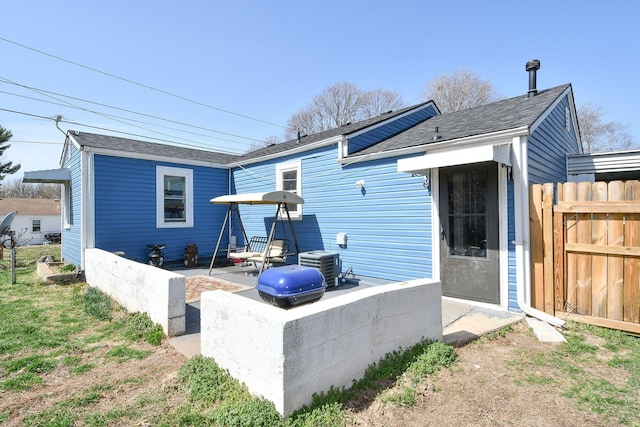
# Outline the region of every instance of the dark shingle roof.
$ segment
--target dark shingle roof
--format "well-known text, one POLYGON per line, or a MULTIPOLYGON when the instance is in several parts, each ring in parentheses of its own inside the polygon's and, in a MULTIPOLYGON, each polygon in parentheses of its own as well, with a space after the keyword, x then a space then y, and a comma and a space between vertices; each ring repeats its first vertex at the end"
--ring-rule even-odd
POLYGON ((223 164, 227 164, 237 159, 237 155, 228 154, 205 150, 181 147, 135 140, 112 136, 102 135, 84 132, 69 131, 69 133, 77 143, 84 147, 114 150, 119 152, 134 153, 164 157, 177 160, 189 160, 202 161, 223 164))
POLYGON ((434 116, 401 133, 354 154, 354 156, 383 152, 423 145, 431 143, 437 126, 440 137, 436 142, 440 142, 479 135, 526 126, 530 126, 571 86, 568 84, 540 91, 533 97, 523 95, 468 109, 440 115, 434 116))
POLYGON ((341 135, 348 135, 352 133, 400 115, 405 113, 414 109, 418 109, 428 104, 427 102, 419 104, 401 109, 396 111, 384 113, 378 116, 353 123, 346 124, 336 128, 305 136, 301 138, 300 142, 295 139, 281 143, 275 144, 249 152, 241 156, 238 161, 249 160, 281 153, 330 138, 341 135))

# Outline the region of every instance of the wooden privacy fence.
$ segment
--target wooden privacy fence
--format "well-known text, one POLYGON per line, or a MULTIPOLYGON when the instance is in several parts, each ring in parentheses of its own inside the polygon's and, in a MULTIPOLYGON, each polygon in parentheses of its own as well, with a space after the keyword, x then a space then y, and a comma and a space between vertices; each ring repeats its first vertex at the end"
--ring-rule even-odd
POLYGON ((532 307, 564 319, 575 320, 640 334, 640 180, 623 182, 569 183, 534 185, 530 187, 531 284, 532 307))

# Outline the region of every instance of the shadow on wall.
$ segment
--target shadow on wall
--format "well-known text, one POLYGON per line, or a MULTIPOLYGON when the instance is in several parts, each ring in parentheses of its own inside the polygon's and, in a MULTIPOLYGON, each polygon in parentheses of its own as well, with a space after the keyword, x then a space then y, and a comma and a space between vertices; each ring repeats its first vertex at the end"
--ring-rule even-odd
MULTIPOLYGON (((319 226, 316 215, 303 215, 303 220, 292 220, 293 227, 299 244, 300 252, 304 252, 316 250, 324 250, 324 246, 319 226)), ((286 220, 277 222, 275 233, 275 238, 287 238, 290 242, 290 251, 296 251, 290 226, 286 220)), ((270 230, 273 223, 274 217, 264 217, 265 231, 265 236, 268 236, 270 230)))

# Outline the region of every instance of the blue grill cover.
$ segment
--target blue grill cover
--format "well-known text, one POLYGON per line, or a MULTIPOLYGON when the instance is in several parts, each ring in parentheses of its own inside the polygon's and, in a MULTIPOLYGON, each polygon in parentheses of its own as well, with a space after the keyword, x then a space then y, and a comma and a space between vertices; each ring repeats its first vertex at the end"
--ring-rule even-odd
POLYGON ((305 303, 317 301, 322 297, 327 287, 323 276, 318 269, 296 265, 289 265, 287 266, 272 268, 265 271, 259 276, 257 289, 262 299, 270 303, 279 307, 288 307, 305 303))

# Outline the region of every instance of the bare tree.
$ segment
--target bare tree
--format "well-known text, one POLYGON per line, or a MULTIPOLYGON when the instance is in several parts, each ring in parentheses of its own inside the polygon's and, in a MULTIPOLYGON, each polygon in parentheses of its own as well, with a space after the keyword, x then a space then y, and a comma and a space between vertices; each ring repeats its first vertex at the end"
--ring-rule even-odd
POLYGON ((488 80, 482 80, 476 73, 465 70, 457 70, 449 74, 446 73, 427 82, 423 92, 423 100, 434 100, 442 113, 447 113, 486 104, 500 99, 504 97, 497 94, 492 83, 488 80))
POLYGON ((365 101, 363 105, 363 117, 373 117, 381 114, 385 112, 397 110, 403 108, 403 101, 397 93, 398 92, 381 89, 376 89, 372 91, 366 92, 364 96, 365 101))
POLYGON ((588 153, 605 151, 624 150, 634 148, 634 142, 629 131, 629 127, 620 123, 615 121, 607 122, 601 120, 604 113, 602 106, 589 103, 578 107, 577 112, 580 129, 580 135, 584 153, 588 153))
POLYGON ((53 199, 57 199, 61 197, 61 189, 59 184, 23 184, 19 178, 12 178, 6 180, 0 189, 0 197, 9 198, 32 198, 53 199))
POLYGON ((272 135, 265 138, 261 141, 259 142, 255 142, 250 145, 246 152, 249 152, 272 145, 276 144, 281 142, 281 138, 276 135, 272 135))
POLYGON ((298 132, 302 134, 311 134, 335 128, 347 123, 356 121, 375 116, 390 110, 401 108, 404 104, 400 95, 393 91, 378 89, 371 91, 363 91, 353 84, 348 82, 341 82, 328 87, 320 94, 314 97, 310 104, 293 115, 288 121, 285 135, 288 140, 296 137, 298 132))

